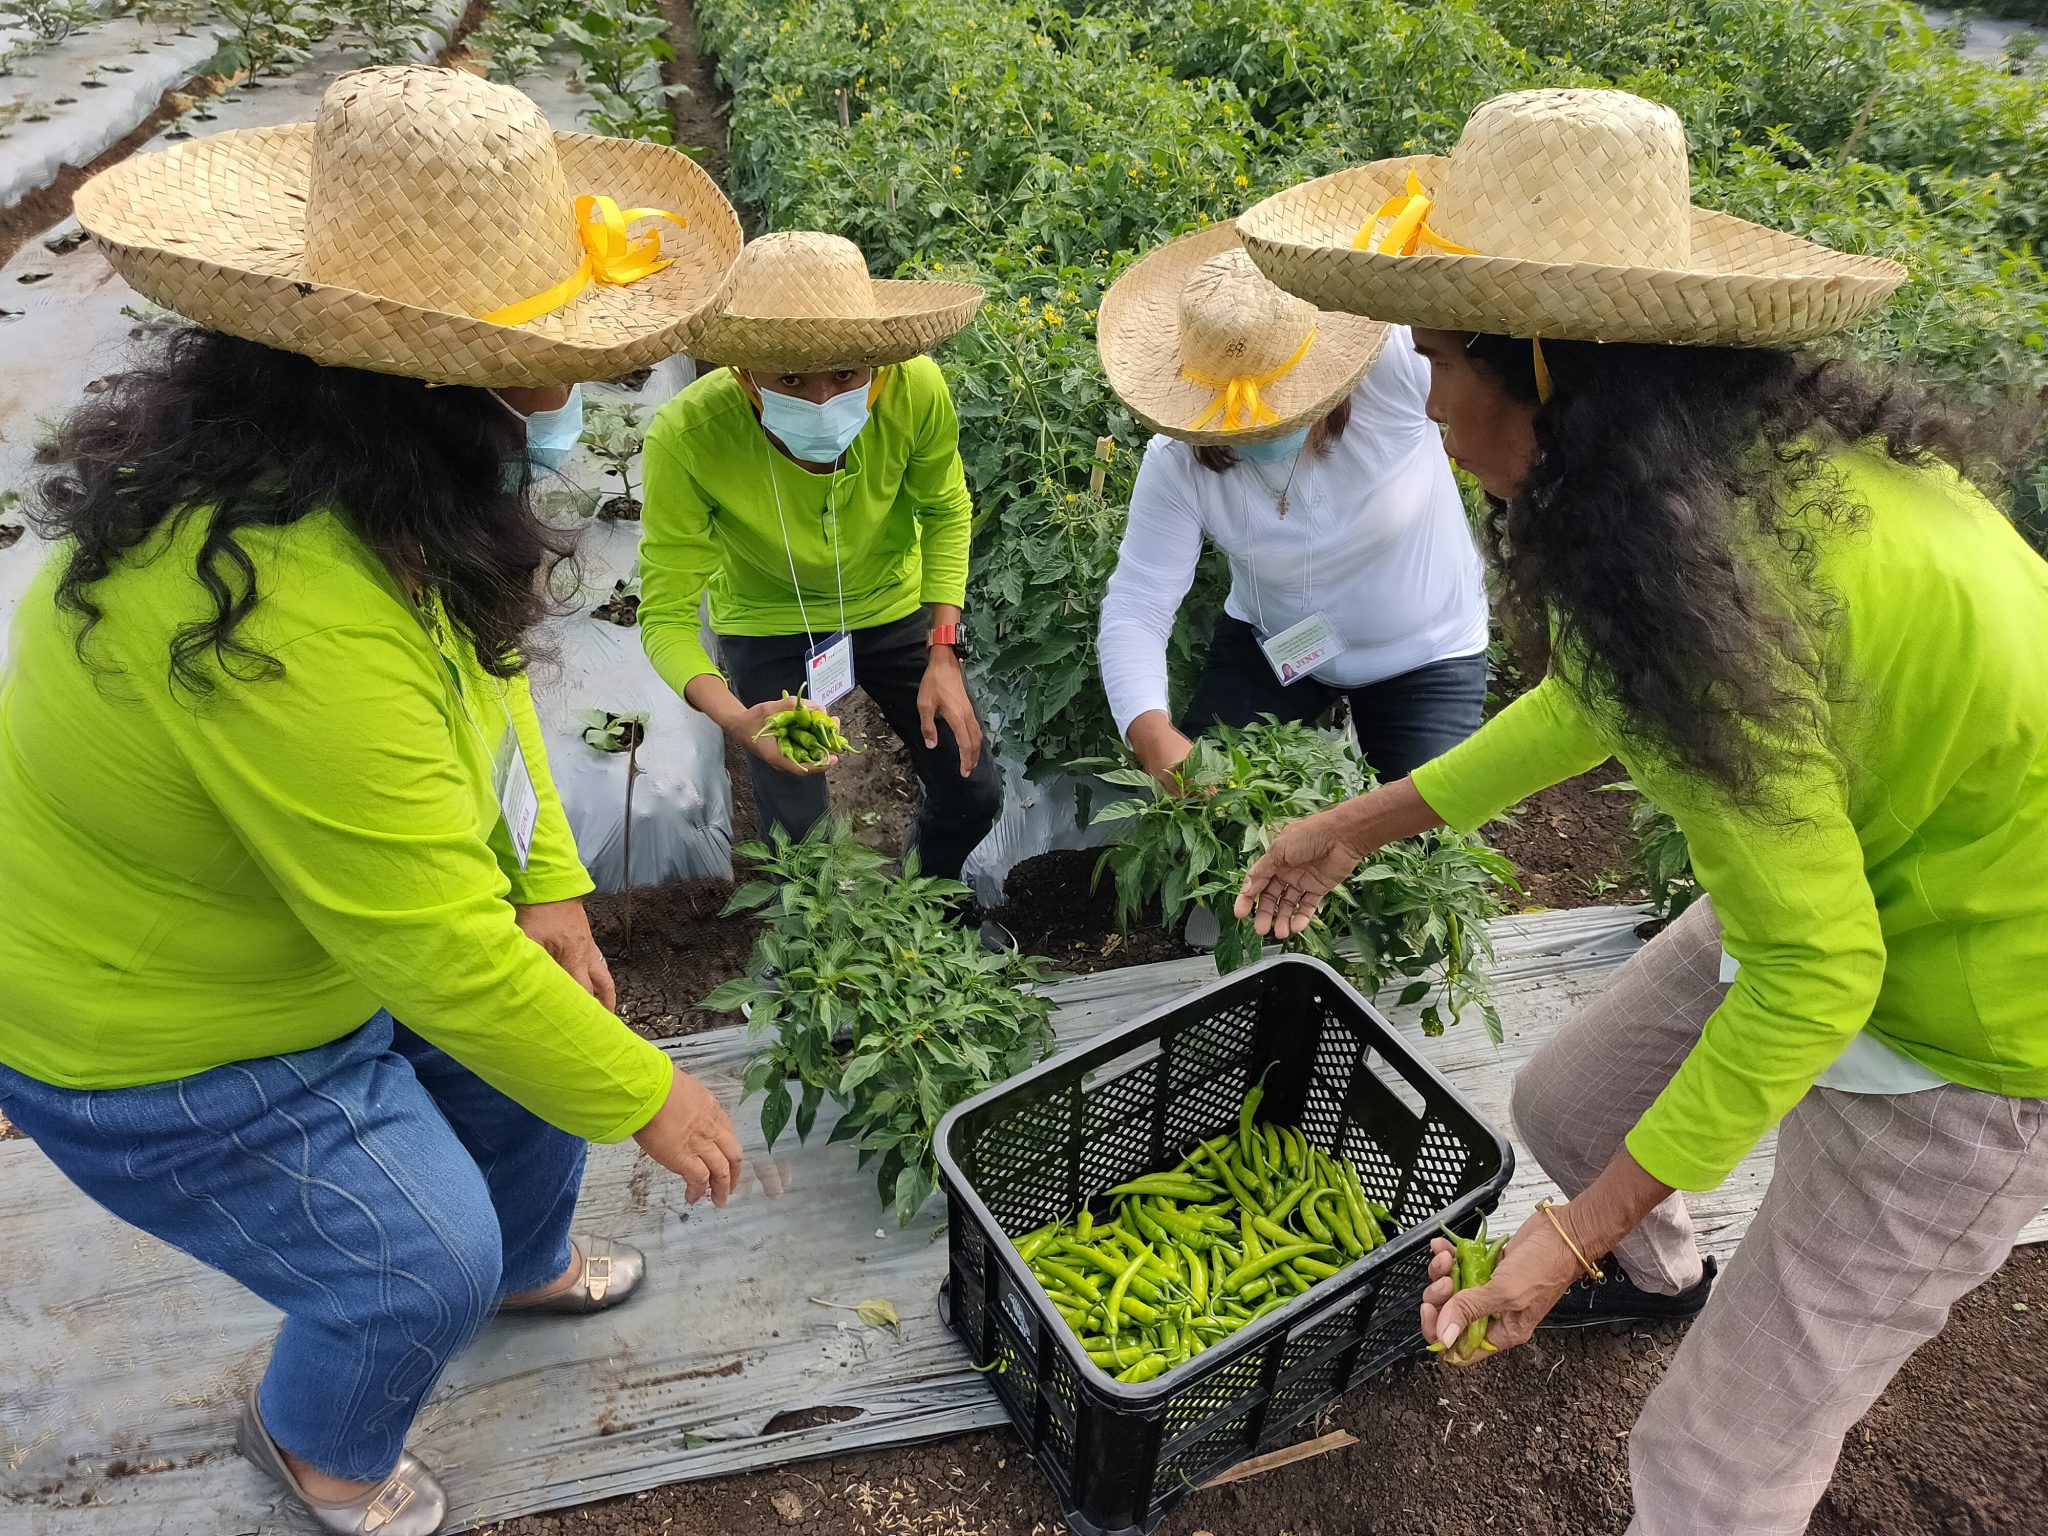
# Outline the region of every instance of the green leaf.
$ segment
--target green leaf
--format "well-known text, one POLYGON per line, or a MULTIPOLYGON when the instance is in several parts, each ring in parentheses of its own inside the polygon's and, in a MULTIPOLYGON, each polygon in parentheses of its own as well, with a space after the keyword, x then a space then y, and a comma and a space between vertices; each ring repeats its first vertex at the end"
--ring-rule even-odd
POLYGON ((1398 998, 1398 1005, 1407 1006, 1421 1001, 1431 990, 1431 983, 1425 980, 1413 982, 1403 989, 1398 998))
POLYGON ((792 1112, 792 1099, 786 1079, 779 1079, 772 1085, 763 1104, 761 1122, 765 1146, 772 1151, 779 1136, 788 1123, 792 1112))

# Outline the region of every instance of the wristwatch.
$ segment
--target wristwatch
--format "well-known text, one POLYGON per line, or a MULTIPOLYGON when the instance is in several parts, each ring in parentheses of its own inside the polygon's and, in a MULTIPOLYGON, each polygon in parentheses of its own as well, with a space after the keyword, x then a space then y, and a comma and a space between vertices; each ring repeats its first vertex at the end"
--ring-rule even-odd
POLYGON ((968 627, 963 621, 954 623, 934 626, 928 633, 928 649, 942 645, 951 648, 960 660, 968 660, 968 627))

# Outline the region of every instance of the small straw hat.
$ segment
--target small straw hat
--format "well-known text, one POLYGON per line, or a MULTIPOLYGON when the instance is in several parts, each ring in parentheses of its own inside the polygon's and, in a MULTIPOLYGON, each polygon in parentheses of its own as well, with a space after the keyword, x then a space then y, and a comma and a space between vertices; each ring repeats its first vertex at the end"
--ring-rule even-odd
POLYGON ((223 133, 117 163, 79 188, 74 208, 118 272, 142 295, 205 326, 333 364, 454 385, 549 385, 616 377, 686 349, 692 327, 740 248, 738 218, 710 178, 683 153, 639 141, 555 131, 527 96, 460 71, 389 66, 344 73, 326 90, 316 122, 223 133))
POLYGON ((971 284, 930 280, 878 280, 870 277, 865 259, 852 241, 812 230, 765 234, 745 244, 691 347, 695 356, 716 364, 789 373, 878 366, 903 361, 932 349, 971 323, 983 299, 983 290, 971 284))
POLYGON ((1266 442, 1319 420, 1349 394, 1386 344, 1389 325, 1357 314, 1325 313, 1267 281, 1241 246, 1236 225, 1225 222, 1175 240, 1146 254, 1105 292, 1099 310, 1097 343, 1108 382, 1138 420, 1154 431, 1200 446, 1266 442))
POLYGON ((1894 261, 1847 254, 1691 204, 1684 126, 1670 109, 1618 90, 1563 89, 1520 92, 1493 98, 1472 113, 1451 156, 1386 159, 1295 186, 1255 206, 1238 219, 1246 247, 1268 278, 1310 302, 1422 327, 1557 339, 1731 346, 1792 344, 1848 327, 1872 313, 1908 274, 1894 261))

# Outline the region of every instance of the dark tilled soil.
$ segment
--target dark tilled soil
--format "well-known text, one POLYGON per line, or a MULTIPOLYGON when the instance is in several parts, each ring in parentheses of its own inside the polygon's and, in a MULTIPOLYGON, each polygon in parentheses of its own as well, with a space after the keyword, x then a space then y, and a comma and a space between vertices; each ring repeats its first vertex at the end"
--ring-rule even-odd
POLYGON ((1610 761, 1588 773, 1539 793, 1511 815, 1487 827, 1484 835, 1518 864, 1524 889, 1518 904, 1532 908, 1571 908, 1639 900, 1644 895, 1630 868, 1629 818, 1634 797, 1623 793, 1602 793, 1601 788, 1627 777, 1620 764, 1610 761))
POLYGON ((722 183, 726 171, 728 139, 723 97, 716 82, 714 63, 700 49, 693 0, 662 0, 662 8, 675 54, 661 66, 663 83, 684 85, 688 90, 671 99, 671 116, 675 124, 677 144, 691 154, 713 179, 722 183))
POLYGON ((1190 952, 1175 933, 1164 926, 1156 911, 1126 934, 1118 932, 1113 884, 1106 875, 1099 888, 1093 882, 1098 853, 1090 850, 1062 850, 1039 855, 1016 866, 1005 879, 1005 906, 999 914, 1025 951, 1047 957, 1056 968, 1075 973, 1088 973, 1182 957, 1190 952))
MULTIPOLYGON (((1190 1498, 1161 1525, 1162 1536, 1620 1536, 1628 1521, 1627 1431, 1681 1336, 1673 1328, 1626 1333, 1558 1336, 1462 1373, 1426 1362, 1400 1367, 1340 1402, 1321 1427, 1353 1432, 1357 1445, 1190 1498)), ((2048 1503, 2048 1435, 2040 1419, 2048 1378, 2048 1251, 2022 1249, 1988 1285, 1959 1305, 1944 1336, 1914 1357, 1848 1442, 1838 1473, 1811 1526, 1812 1536, 2040 1536, 2048 1503)), ((502 1536, 649 1536, 706 1532, 747 1536, 1053 1536, 1064 1528, 1050 1494, 1014 1434, 1001 1430, 920 1447, 821 1461, 708 1483, 682 1485, 490 1528, 502 1536)))

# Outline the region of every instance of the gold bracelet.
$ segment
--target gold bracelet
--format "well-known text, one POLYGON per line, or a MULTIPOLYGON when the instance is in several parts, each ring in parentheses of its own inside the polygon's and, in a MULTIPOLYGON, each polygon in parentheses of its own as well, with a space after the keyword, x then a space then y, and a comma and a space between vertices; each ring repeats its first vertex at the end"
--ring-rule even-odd
POLYGON ((1557 1214, 1551 1198, 1546 1196, 1538 1201, 1535 1209, 1545 1215, 1583 1268, 1588 1278, 1597 1283, 1604 1283, 1606 1276, 1603 1269, 1589 1259, 1565 1227, 1557 1214))

